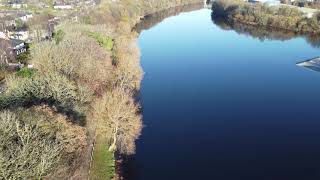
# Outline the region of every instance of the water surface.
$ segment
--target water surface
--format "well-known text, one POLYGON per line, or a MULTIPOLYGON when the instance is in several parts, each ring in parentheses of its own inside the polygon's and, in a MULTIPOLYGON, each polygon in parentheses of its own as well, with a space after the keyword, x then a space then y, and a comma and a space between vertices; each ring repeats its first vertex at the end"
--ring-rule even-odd
POLYGON ((142 84, 143 119, 145 126, 141 137, 137 143, 137 153, 131 162, 128 179, 139 180, 196 180, 200 179, 225 180, 320 180, 320 73, 309 70, 295 65, 297 62, 320 55, 320 50, 316 47, 317 42, 311 42, 304 37, 293 36, 281 38, 250 31, 246 28, 231 27, 216 20, 212 21, 210 10, 203 9, 182 14, 165 19, 156 25, 141 32, 139 39, 142 56, 141 61, 145 74, 142 84))

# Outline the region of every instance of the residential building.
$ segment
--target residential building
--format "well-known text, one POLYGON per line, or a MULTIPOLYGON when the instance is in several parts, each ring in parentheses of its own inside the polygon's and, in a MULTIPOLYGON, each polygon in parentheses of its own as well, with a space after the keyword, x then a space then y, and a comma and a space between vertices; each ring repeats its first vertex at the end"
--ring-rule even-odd
POLYGON ((9 37, 9 38, 13 39, 17 39, 20 40, 25 41, 29 39, 29 31, 26 29, 19 29, 21 30, 12 31, 8 31, 7 33, 9 37))
POLYGON ((62 2, 56 1, 53 6, 55 8, 53 9, 57 9, 64 10, 71 9, 74 7, 70 4, 69 4, 62 2))
MULTIPOLYGON (((26 52, 27 50, 25 43, 23 41, 15 39, 8 39, 6 36, 5 38, 0 38, 0 64, 8 64, 16 61, 17 56, 18 56, 21 54, 26 52)), ((0 33, 0 34, 2 34, 3 37, 3 33, 0 33)))

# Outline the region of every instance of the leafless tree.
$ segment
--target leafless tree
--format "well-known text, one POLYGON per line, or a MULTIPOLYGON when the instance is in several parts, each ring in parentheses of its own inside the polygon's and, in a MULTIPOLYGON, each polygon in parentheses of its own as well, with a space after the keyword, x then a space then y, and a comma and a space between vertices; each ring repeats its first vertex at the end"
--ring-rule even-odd
POLYGON ((10 51, 12 50, 11 48, 11 44, 9 40, 1 39, 0 40, 0 68, 6 66, 8 63, 10 59, 11 61, 14 57, 13 54, 14 53, 10 51))
POLYGON ((14 113, 9 111, 1 111, 0 116, 0 178, 7 179, 40 179, 51 172, 56 166, 60 159, 61 145, 56 141, 52 135, 43 133, 36 124, 34 125, 25 122, 14 113))
POLYGON ((135 141, 139 136, 141 131, 142 125, 141 117, 138 112, 139 108, 139 105, 135 103, 130 92, 125 91, 124 89, 116 88, 111 91, 107 91, 106 94, 100 101, 99 107, 101 108, 101 114, 100 118, 101 122, 100 130, 106 134, 107 138, 111 141, 109 149, 111 151, 117 151, 123 154, 133 154, 135 151, 135 141))
POLYGON ((53 72, 57 72, 71 80, 75 81, 78 83, 86 84, 91 90, 97 91, 108 83, 110 76, 112 68, 111 61, 108 57, 108 53, 106 53, 104 49, 99 46, 97 42, 93 39, 82 35, 78 33, 71 36, 67 35, 64 40, 57 45, 53 42, 43 42, 36 45, 34 47, 31 51, 32 57, 32 62, 39 71, 43 73, 53 72))
POLYGON ((49 20, 54 17, 51 16, 51 15, 44 13, 40 14, 35 16, 27 22, 27 25, 30 30, 35 42, 40 42, 43 37, 44 34, 49 32, 49 20))

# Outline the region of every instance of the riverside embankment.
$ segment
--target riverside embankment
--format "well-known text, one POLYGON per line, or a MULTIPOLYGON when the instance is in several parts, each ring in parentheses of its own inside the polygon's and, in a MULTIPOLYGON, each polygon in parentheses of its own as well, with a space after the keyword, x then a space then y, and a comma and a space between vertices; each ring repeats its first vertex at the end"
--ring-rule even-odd
MULTIPOLYGON (((131 113, 135 114, 139 114, 140 105, 135 100, 140 90, 140 81, 141 83, 143 73, 140 64, 140 52, 136 43, 137 33, 132 30, 136 24, 140 22, 143 17, 160 11, 164 9, 181 7, 190 4, 199 4, 204 2, 197 0, 190 0, 186 1, 124 1, 113 3, 109 2, 101 5, 98 9, 90 14, 90 20, 94 25, 110 22, 110 23, 114 45, 111 51, 112 57, 112 61, 115 67, 116 76, 115 87, 108 92, 109 94, 119 90, 117 87, 121 86, 128 93, 127 102, 125 100, 122 108, 114 109, 100 112, 100 114, 96 119, 101 119, 100 123, 101 127, 108 126, 104 120, 109 118, 112 112, 119 112, 117 117, 122 118, 123 115, 128 108, 128 101, 132 102, 132 109, 131 113), (108 117, 103 117, 103 114, 107 114, 108 117)), ((122 173, 121 166, 124 166, 121 162, 126 155, 131 155, 135 153, 135 140, 139 137, 142 126, 139 122, 141 122, 141 117, 137 115, 134 119, 131 115, 129 116, 131 122, 117 126, 120 128, 106 129, 100 128, 96 129, 96 135, 110 134, 101 140, 110 142, 113 146, 117 161, 116 166, 116 174, 115 178, 120 178, 122 173), (129 138, 126 140, 122 138, 129 138)), ((101 149, 100 147, 99 151, 94 152, 91 173, 95 180, 106 176, 104 169, 109 168, 110 170, 110 161, 101 162, 103 157, 98 155, 108 154, 108 149, 101 149), (96 153, 98 156, 94 157, 96 153), (100 151, 105 151, 104 153, 100 151)), ((111 102, 107 99, 113 99, 115 96, 108 97, 96 106, 101 107, 111 107, 113 106, 118 107, 115 104, 123 99, 123 95, 111 102), (110 103, 103 104, 108 101, 110 103)))

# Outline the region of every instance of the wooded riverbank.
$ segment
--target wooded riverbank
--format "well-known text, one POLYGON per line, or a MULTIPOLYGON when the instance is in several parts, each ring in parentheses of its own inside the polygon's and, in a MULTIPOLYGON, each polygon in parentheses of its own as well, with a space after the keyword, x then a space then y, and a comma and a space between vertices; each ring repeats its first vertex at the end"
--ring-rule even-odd
POLYGON ((226 19, 230 23, 242 23, 257 26, 271 27, 281 29, 288 30, 296 32, 316 34, 320 33, 320 21, 319 14, 315 14, 311 17, 307 17, 304 13, 300 11, 296 8, 285 6, 270 6, 266 4, 259 4, 261 3, 254 4, 241 1, 237 0, 229 0, 223 1, 218 0, 218 1, 213 2, 212 8, 213 12, 213 16, 222 17, 226 19))

